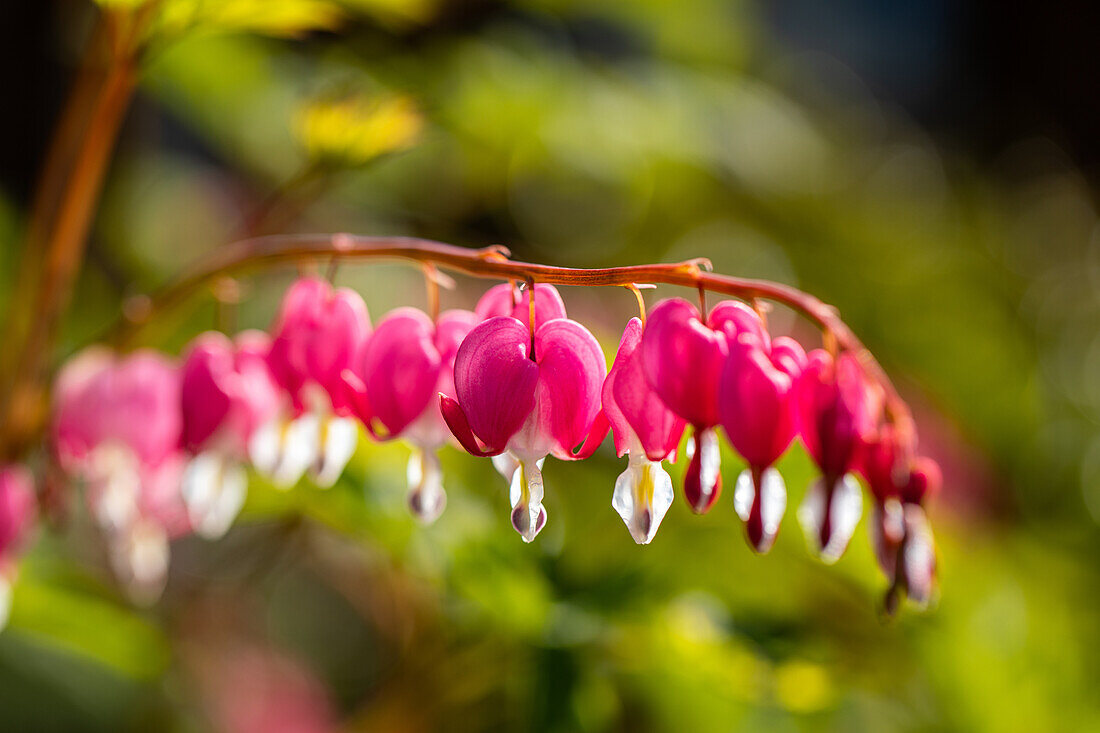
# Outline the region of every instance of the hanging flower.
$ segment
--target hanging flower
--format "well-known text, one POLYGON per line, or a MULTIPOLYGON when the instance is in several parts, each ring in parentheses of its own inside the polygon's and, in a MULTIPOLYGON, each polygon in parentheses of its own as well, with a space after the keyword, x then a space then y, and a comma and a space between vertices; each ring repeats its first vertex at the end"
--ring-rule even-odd
POLYGON ((881 409, 880 399, 870 388, 858 360, 851 353, 842 353, 835 360, 829 352, 820 349, 810 352, 797 388, 800 428, 805 447, 823 474, 810 485, 798 515, 809 546, 826 563, 836 562, 846 549, 862 513, 862 495, 860 487, 852 472, 856 467, 861 448, 873 436, 881 409))
POLYGON ((247 489, 247 475, 243 464, 247 459, 249 442, 258 428, 274 418, 280 407, 282 396, 268 367, 267 356, 270 350, 270 338, 261 331, 245 331, 232 341, 220 332, 207 332, 197 337, 187 350, 182 368, 181 399, 183 422, 183 446, 192 455, 182 478, 182 494, 196 533, 208 538, 218 538, 226 532, 243 505, 247 489))
POLYGON ((427 524, 434 521, 445 508, 446 495, 442 485, 442 472, 437 451, 452 438, 440 412, 438 394, 454 398, 454 362, 460 343, 481 319, 471 311, 455 310, 443 312, 435 323, 423 312, 414 308, 399 308, 382 319, 367 343, 355 371, 345 371, 344 376, 350 408, 376 439, 404 438, 414 446, 407 473, 409 485, 408 502, 413 513, 427 524))
POLYGON ((31 530, 37 511, 37 505, 33 477, 27 467, 17 464, 8 464, 0 468, 0 628, 6 626, 10 613, 13 589, 17 574, 16 561, 31 530))
POLYGON ((612 505, 622 518, 637 544, 650 543, 674 498, 671 478, 661 465, 666 458, 675 458, 675 451, 685 427, 685 421, 667 408, 645 381, 639 348, 642 339, 643 325, 639 318, 632 318, 625 328, 614 363, 603 384, 602 395, 603 410, 612 430, 617 453, 621 457, 628 454, 628 467, 615 482, 612 505))
POLYGON ((897 432, 892 425, 886 424, 880 429, 877 438, 863 449, 860 469, 867 481, 875 500, 875 508, 869 529, 877 561, 891 585, 887 595, 888 610, 893 611, 901 591, 920 606, 927 606, 935 590, 936 567, 935 544, 930 524, 922 505, 927 498, 938 493, 943 480, 938 464, 930 458, 920 456, 907 463, 897 432))
POLYGON ((688 444, 690 461, 685 476, 684 493, 690 507, 697 513, 706 513, 717 499, 722 485, 718 439, 714 429, 722 419, 719 413, 719 388, 722 374, 729 351, 729 343, 743 333, 751 333, 763 343, 768 338, 760 317, 744 303, 724 300, 713 307, 705 323, 696 307, 685 299, 675 298, 659 302, 648 317, 640 345, 642 363, 646 381, 668 408, 692 425, 693 432, 688 444))
POLYGON ((766 553, 775 541, 786 506, 786 490, 782 475, 772 466, 787 449, 797 434, 797 408, 794 391, 806 358, 803 348, 791 338, 781 337, 769 341, 751 333, 745 333, 730 344, 730 352, 723 371, 719 394, 719 411, 723 427, 732 444, 750 466, 738 476, 734 497, 735 509, 744 523, 747 537, 752 547, 759 553, 766 553))
POLYGON ((180 372, 172 362, 152 351, 139 351, 121 359, 105 349, 90 348, 77 356, 60 371, 55 389, 54 446, 61 468, 85 482, 91 513, 105 533, 113 569, 137 601, 150 601, 158 597, 166 579, 170 538, 189 532, 191 528, 180 492, 180 480, 185 461, 181 445, 180 372))
MULTIPOLYGON (((475 312, 480 321, 497 316, 511 316, 529 327, 531 288, 518 290, 509 283, 503 283, 492 287, 481 297, 475 307, 475 312)), ((566 309, 561 295, 553 285, 539 283, 534 285, 536 317, 536 324, 541 324, 557 318, 567 318, 566 309)))
POLYGON ((512 524, 526 542, 531 542, 545 524, 546 514, 543 504, 542 460, 549 454, 568 461, 582 456, 586 447, 593 450, 606 433, 606 420, 598 440, 590 441, 578 456, 571 451, 592 432, 599 433, 600 391, 606 371, 605 361, 597 341, 583 325, 569 319, 554 319, 538 325, 533 332, 518 319, 508 316, 491 317, 474 328, 459 347, 455 363, 456 399, 441 396, 442 413, 453 434, 472 455, 495 456, 507 450, 518 466, 511 479, 512 524))
POLYGON ((352 366, 370 333, 369 315, 361 296, 347 288, 335 288, 319 277, 302 277, 287 291, 274 326, 268 364, 277 381, 290 397, 291 409, 283 411, 254 432, 249 448, 251 459, 258 470, 272 478, 278 486, 289 488, 308 470, 318 486, 329 487, 336 482, 354 451, 359 436, 354 419, 344 416, 349 410, 342 374, 352 366))

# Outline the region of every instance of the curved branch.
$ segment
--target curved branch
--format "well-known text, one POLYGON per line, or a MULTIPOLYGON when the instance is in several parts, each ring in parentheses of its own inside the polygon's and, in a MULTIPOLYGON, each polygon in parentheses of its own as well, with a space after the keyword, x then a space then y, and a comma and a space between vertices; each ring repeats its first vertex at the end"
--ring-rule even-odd
POLYGON ((590 269, 559 267, 509 260, 507 249, 499 246, 473 249, 413 237, 376 237, 345 234, 323 235, 268 235, 239 241, 217 250, 213 256, 199 263, 193 270, 151 297, 139 296, 141 300, 124 308, 125 318, 117 334, 123 344, 157 314, 180 304, 195 290, 223 275, 237 274, 267 265, 315 259, 388 259, 435 265, 476 277, 507 280, 531 280, 544 283, 580 286, 630 286, 636 283, 660 283, 702 289, 751 301, 762 299, 778 302, 796 311, 832 336, 838 347, 858 355, 867 372, 883 389, 888 414, 902 432, 913 434, 911 413, 882 368, 833 308, 813 296, 792 287, 769 281, 734 277, 709 272, 709 261, 696 260, 674 263, 590 269))

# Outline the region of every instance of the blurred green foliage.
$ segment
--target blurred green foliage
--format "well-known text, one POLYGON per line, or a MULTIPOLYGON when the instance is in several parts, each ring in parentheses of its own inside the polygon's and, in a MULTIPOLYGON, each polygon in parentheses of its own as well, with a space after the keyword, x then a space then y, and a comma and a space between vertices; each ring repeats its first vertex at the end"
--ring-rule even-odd
MULTIPOLYGON (((942 600, 937 609, 884 622, 875 605, 882 583, 862 531, 835 568, 811 561, 792 515, 769 557, 751 556, 726 498, 706 517, 693 517, 678 499, 651 547, 636 548, 609 504, 613 479, 622 467, 607 448, 589 462, 547 465, 549 525, 533 546, 523 546, 508 526, 504 484, 488 463, 450 450, 445 457, 450 504, 438 525, 421 528, 406 513, 403 500, 405 447, 364 445, 340 485, 327 492, 303 485, 283 494, 255 479, 241 524, 222 542, 178 541, 167 596, 152 609, 131 608, 109 581, 96 540, 77 506, 65 532, 47 531, 24 563, 9 630, 0 635, 0 704, 11 729, 206 729, 212 719, 195 650, 229 658, 226 636, 281 649, 320 679, 347 728, 369 730, 1100 730, 1097 531, 1100 509, 1099 231, 1091 192, 1054 150, 1031 142, 1005 156, 1003 170, 982 172, 943 154, 897 110, 880 107, 848 72, 821 59, 795 58, 770 40, 748 2, 580 2, 533 0, 467 5, 417 0, 165 0, 154 29, 137 105, 121 142, 65 336, 65 354, 87 343, 114 321, 122 298, 164 282, 189 261, 249 231, 343 231, 414 234, 467 244, 505 243, 521 258, 583 267, 709 257, 720 272, 788 281, 836 305, 916 404, 925 447, 943 462, 948 485, 933 515, 940 547, 942 600)), ((391 265, 343 268, 338 278, 363 292, 373 313, 425 301, 418 272, 391 265)), ((612 350, 634 303, 623 292, 564 289, 569 308, 612 350)), ((198 297, 192 310, 159 322, 143 334, 150 344, 174 351, 216 321, 209 297, 198 297)), ((239 325, 265 327, 291 272, 271 272, 247 282, 239 325)), ((781 464, 795 507, 813 471, 797 448, 781 464)), ((11 273, 19 214, 0 204, 1 271, 11 273)), ((481 284, 464 281, 443 305, 470 308, 481 284)), ((771 324, 813 342, 815 335, 778 309, 771 324)), ((741 466, 724 456, 727 486, 741 466)))

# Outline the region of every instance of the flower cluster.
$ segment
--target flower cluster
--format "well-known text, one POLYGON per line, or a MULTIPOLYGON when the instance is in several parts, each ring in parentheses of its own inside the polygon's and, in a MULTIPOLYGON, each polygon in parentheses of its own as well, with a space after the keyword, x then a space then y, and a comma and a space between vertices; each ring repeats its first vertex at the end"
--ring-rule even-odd
POLYGON ((542 471, 547 456, 569 461, 588 457, 611 431, 617 454, 629 463, 614 485, 611 502, 637 544, 650 543, 674 499, 673 482, 662 462, 673 461, 687 432, 683 495, 694 513, 712 509, 722 491, 719 428, 747 465, 734 484, 733 504, 752 549, 763 554, 772 548, 787 506, 786 487, 774 463, 799 438, 821 470, 797 514, 812 550, 828 563, 844 553, 863 510, 857 473, 867 481, 876 505, 871 530, 877 556, 892 585, 922 603, 932 594, 935 558, 931 535, 921 504, 940 482, 934 462, 914 456, 911 437, 890 420, 879 388, 851 352, 806 351, 790 337, 772 337, 758 311, 740 301, 722 301, 705 313, 684 299, 668 299, 628 322, 609 372, 601 346, 587 327, 569 318, 558 290, 542 283, 522 290, 507 282, 489 289, 472 310, 450 310, 433 317, 415 308, 397 308, 373 326, 361 296, 316 277, 302 277, 288 290, 270 333, 200 334, 177 363, 147 350, 120 357, 95 347, 75 357, 58 376, 52 443, 59 466, 85 483, 89 511, 105 534, 115 571, 138 597, 155 597, 164 583, 170 539, 188 532, 215 539, 226 531, 245 502, 248 464, 282 488, 293 486, 307 472, 319 487, 332 486, 354 452, 361 426, 375 441, 403 440, 413 447, 408 469, 408 506, 424 523, 435 520, 447 504, 438 450, 453 440, 473 455, 489 457, 510 486, 511 522, 524 541, 531 542, 547 522, 542 471))

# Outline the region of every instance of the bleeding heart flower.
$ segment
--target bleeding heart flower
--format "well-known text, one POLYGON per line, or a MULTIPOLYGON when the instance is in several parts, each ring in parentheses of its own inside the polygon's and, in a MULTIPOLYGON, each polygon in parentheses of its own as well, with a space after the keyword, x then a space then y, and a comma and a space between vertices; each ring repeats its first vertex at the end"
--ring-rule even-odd
POLYGON ((835 562, 845 552, 862 512, 862 492, 851 471, 855 470, 862 445, 873 437, 881 410, 881 402, 877 392, 873 391, 857 359, 852 354, 843 353, 834 360, 829 352, 819 349, 810 353, 797 387, 800 430, 807 449, 823 475, 811 484, 798 515, 811 550, 827 563, 835 562))
POLYGON ((8 464, 0 468, 0 630, 6 625, 9 617, 14 583, 17 577, 16 559, 31 530, 37 511, 37 505, 33 477, 27 467, 16 464, 8 464))
POLYGON ((693 434, 688 444, 690 461, 685 476, 684 493, 689 505, 697 513, 705 513, 716 502, 721 490, 720 456, 717 437, 713 429, 722 420, 719 411, 719 389, 730 343, 743 334, 749 334, 766 345, 768 336, 758 315, 744 303, 724 300, 713 307, 705 323, 696 307, 685 299, 674 298, 658 303, 648 317, 640 347, 643 369, 647 383, 666 406, 693 426, 693 434))
POLYGON ((891 584, 887 596, 888 611, 894 611, 901 591, 920 606, 926 606, 931 600, 935 587, 936 565, 934 538, 922 504, 926 498, 938 492, 943 480, 938 464, 930 458, 920 456, 907 463, 896 430, 889 423, 880 429, 877 438, 864 448, 860 468, 876 501, 870 529, 872 543, 879 565, 891 584))
POLYGON ((441 410, 450 429, 463 446, 473 455, 492 456, 507 450, 517 463, 511 482, 512 524, 525 540, 531 542, 545 523, 541 461, 548 453, 566 461, 582 457, 597 446, 607 430, 606 420, 600 421, 600 391, 606 371, 604 356, 591 332, 575 321, 557 318, 537 326, 533 338, 528 327, 514 317, 503 316, 490 318, 473 329, 460 346, 455 361, 456 400, 441 395, 441 410), (591 438, 576 456, 571 449, 587 437, 591 438))
MULTIPOLYGON (((510 316, 522 322, 525 326, 529 326, 530 304, 531 289, 518 290, 508 283, 502 283, 491 288, 481 297, 475 307, 475 312, 480 321, 497 316, 510 316)), ((536 324, 542 324, 554 319, 567 317, 564 302, 556 288, 552 285, 539 283, 534 286, 536 315, 536 324)))
POLYGON ((334 288, 325 280, 315 277, 304 277, 295 282, 286 293, 273 329, 273 341, 267 358, 271 372, 290 397, 293 409, 278 416, 254 432, 249 451, 254 465, 282 488, 290 488, 308 469, 318 486, 328 487, 335 483, 354 452, 358 437, 355 421, 346 415, 350 410, 342 374, 353 367, 370 333, 369 315, 362 299, 356 292, 346 288, 334 288))
POLYGON ((378 325, 364 349, 356 371, 343 373, 350 407, 372 435, 379 439, 406 438, 414 447, 408 470, 410 509, 424 522, 433 522, 445 508, 446 496, 442 484, 442 471, 436 451, 450 439, 451 435, 440 412, 438 393, 454 398, 454 362, 460 343, 480 320, 474 312, 459 310, 445 311, 434 324, 426 314, 414 308, 400 308, 387 315, 378 325))
POLYGON ((245 331, 232 340, 218 332, 208 332, 196 337, 186 352, 182 369, 181 401, 183 418, 183 445, 193 455, 182 478, 182 494, 196 533, 211 539, 223 536, 243 506, 247 489, 247 476, 243 463, 247 458, 247 447, 257 429, 274 418, 280 409, 282 398, 279 387, 270 372, 267 359, 271 344, 268 335, 258 331, 245 331))
POLYGON ((798 432, 795 386, 806 360, 802 347, 791 338, 781 337, 768 342, 751 333, 744 333, 731 344, 719 391, 719 410, 724 428, 733 446, 750 465, 737 479, 734 498, 735 509, 744 523, 749 542, 757 552, 766 553, 775 541, 786 505, 786 490, 781 474, 772 466, 789 446, 798 432))
POLYGON ((135 600, 150 601, 158 597, 166 579, 169 538, 191 531, 180 489, 180 478, 185 460, 180 448, 182 435, 180 370, 170 361, 151 351, 139 351, 121 359, 106 350, 90 349, 78 355, 61 370, 55 390, 54 445, 62 469, 86 481, 91 512, 107 536, 113 567, 135 600))
POLYGON ((622 518, 637 544, 650 543, 673 500, 672 480, 660 463, 674 453, 685 427, 685 421, 669 410, 645 380, 639 349, 644 326, 638 318, 632 318, 625 328, 614 363, 603 384, 602 395, 603 410, 611 426, 618 456, 629 455, 628 468, 616 480, 612 504, 622 518))

